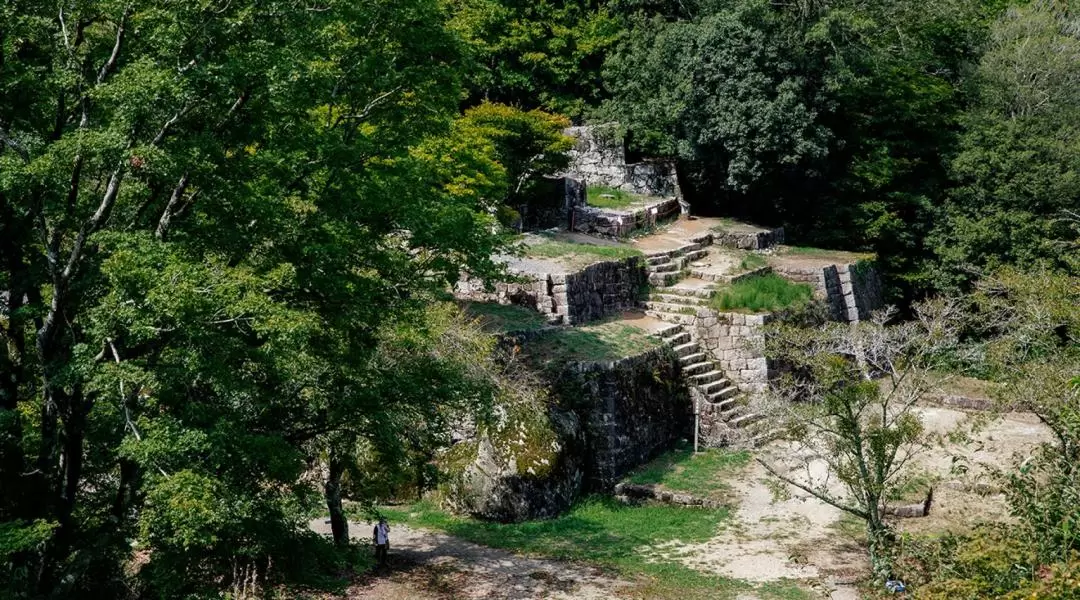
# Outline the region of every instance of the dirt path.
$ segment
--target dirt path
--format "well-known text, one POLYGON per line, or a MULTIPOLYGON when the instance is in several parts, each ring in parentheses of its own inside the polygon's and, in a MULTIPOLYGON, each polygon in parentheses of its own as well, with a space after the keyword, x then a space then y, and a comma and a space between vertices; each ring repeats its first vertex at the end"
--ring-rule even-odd
MULTIPOLYGON (((349 600, 370 599, 390 600, 403 599, 505 599, 598 600, 619 597, 618 591, 631 585, 604 575, 596 569, 568 563, 524 557, 505 551, 475 544, 444 534, 393 524, 391 531, 390 571, 348 591, 349 600)), ((354 540, 368 541, 374 524, 350 522, 350 533, 354 540)), ((311 529, 323 535, 330 535, 330 525, 324 518, 310 522, 311 529)))

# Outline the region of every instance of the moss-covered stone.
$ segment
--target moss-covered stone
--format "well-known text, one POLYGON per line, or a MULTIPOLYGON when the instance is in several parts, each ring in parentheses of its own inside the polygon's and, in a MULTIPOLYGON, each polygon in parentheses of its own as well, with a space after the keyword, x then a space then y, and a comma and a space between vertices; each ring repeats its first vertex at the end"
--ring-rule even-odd
POLYGON ((517 402, 500 405, 491 424, 481 428, 477 439, 456 444, 439 461, 445 475, 440 490, 443 504, 451 510, 487 519, 509 522, 555 516, 567 508, 578 495, 582 481, 581 460, 581 435, 578 420, 572 413, 557 410, 543 402, 517 402))

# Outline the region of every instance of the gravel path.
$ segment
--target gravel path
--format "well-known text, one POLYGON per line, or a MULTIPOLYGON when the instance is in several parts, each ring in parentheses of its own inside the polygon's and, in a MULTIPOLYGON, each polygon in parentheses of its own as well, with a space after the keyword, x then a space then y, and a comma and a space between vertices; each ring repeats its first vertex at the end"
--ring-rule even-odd
MULTIPOLYGON (((630 584, 603 575, 598 569, 567 563, 519 556, 512 553, 471 543, 445 534, 391 524, 390 543, 390 572, 350 591, 349 599, 425 598, 504 599, 598 600, 619 597, 617 592, 630 584), (438 585, 426 585, 437 590, 433 593, 415 589, 415 581, 408 581, 407 573, 418 568, 428 570, 421 578, 429 583, 433 577, 440 578, 438 585)), ((350 535, 354 540, 369 541, 373 524, 350 521, 350 535)), ((330 536, 329 520, 317 519, 309 523, 313 531, 330 536)))

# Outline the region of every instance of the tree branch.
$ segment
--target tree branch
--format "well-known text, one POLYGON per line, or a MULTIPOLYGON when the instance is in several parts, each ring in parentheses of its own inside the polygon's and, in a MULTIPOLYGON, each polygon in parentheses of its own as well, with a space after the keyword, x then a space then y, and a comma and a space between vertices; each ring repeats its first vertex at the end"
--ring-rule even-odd
POLYGON ((819 500, 836 508, 843 511, 865 520, 869 520, 870 515, 864 511, 850 506, 845 505, 823 493, 788 477, 781 474, 772 466, 759 457, 754 459, 765 468, 768 472, 782 481, 802 490, 810 494, 819 500))

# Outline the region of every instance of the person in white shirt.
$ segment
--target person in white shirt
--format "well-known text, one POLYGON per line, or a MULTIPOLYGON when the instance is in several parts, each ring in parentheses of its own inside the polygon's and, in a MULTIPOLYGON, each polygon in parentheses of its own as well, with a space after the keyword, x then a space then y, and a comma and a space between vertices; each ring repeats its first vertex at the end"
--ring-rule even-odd
POLYGON ((373 531, 373 539, 375 547, 375 556, 379 567, 386 567, 388 558, 389 534, 389 527, 384 517, 380 518, 373 531))

